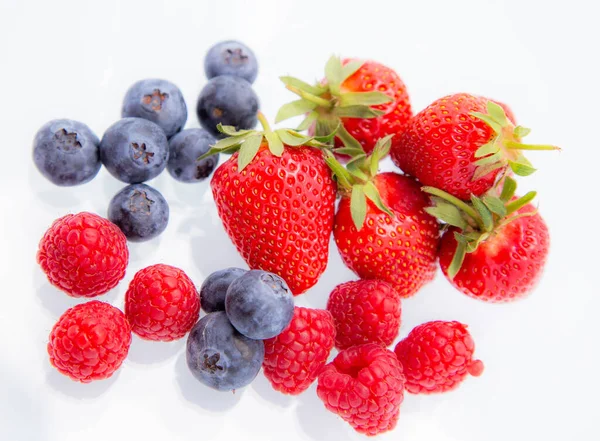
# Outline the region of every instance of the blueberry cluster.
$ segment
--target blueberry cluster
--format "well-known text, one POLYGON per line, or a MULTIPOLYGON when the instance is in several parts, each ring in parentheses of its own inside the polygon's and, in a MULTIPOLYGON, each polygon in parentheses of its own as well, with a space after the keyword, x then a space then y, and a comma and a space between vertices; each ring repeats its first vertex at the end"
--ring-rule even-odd
POLYGON ((198 183, 210 176, 219 161, 218 154, 202 159, 198 159, 208 152, 220 134, 217 129, 218 124, 231 125, 239 129, 252 129, 256 124, 259 101, 251 86, 258 72, 257 61, 252 51, 240 42, 228 41, 216 44, 208 52, 205 59, 206 76, 209 80, 199 96, 197 110, 199 121, 203 128, 185 128, 188 116, 187 107, 180 89, 173 83, 160 79, 147 79, 136 82, 126 91, 121 112, 122 118, 107 129, 100 140, 86 124, 68 119, 51 120, 36 133, 33 145, 33 160, 40 172, 53 183, 60 186, 74 186, 91 181, 103 165, 112 176, 129 185, 115 195, 109 204, 108 218, 119 227, 130 241, 144 241, 156 237, 166 228, 169 217, 169 205, 159 191, 143 183, 158 176, 166 168, 173 178, 184 183, 198 183))
POLYGON ((286 283, 282 278, 274 274, 259 270, 248 271, 237 268, 228 268, 211 274, 204 282, 200 290, 201 307, 207 313, 192 329, 188 337, 186 356, 188 366, 194 377, 204 384, 215 389, 225 391, 234 390, 247 385, 256 377, 262 365, 265 353, 263 340, 277 336, 288 326, 292 319, 294 311, 293 296, 286 283))

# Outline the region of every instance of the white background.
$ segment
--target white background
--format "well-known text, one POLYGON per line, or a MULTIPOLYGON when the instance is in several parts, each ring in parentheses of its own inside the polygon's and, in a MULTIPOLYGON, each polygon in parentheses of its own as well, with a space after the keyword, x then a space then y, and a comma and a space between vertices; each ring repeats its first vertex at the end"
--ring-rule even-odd
MULTIPOLYGON (((197 127, 195 100, 204 83, 203 55, 214 42, 235 37, 249 44, 259 57, 260 71, 255 87, 265 112, 272 120, 279 106, 293 98, 278 81, 278 75, 293 74, 307 80, 319 79, 329 54, 375 59, 396 69, 407 84, 414 108, 419 110, 440 96, 462 91, 485 95, 509 103, 521 124, 534 128, 528 142, 550 142, 564 147, 562 153, 531 153, 530 158, 540 170, 523 184, 520 190, 539 189, 539 208, 550 228, 553 245, 543 280, 530 298, 510 305, 485 304, 459 294, 441 276, 403 305, 401 337, 422 322, 437 319, 459 320, 469 325, 486 370, 480 379, 468 378, 458 390, 440 396, 406 396, 397 429, 380 440, 598 440, 598 317, 600 289, 597 276, 599 243, 595 223, 599 213, 596 182, 600 160, 597 130, 600 122, 597 15, 582 1, 493 1, 383 2, 283 1, 279 2, 223 1, 118 1, 88 2, 0 0, 0 277, 0 440, 7 440, 333 440, 362 438, 322 406, 313 387, 297 399, 275 393, 261 374, 252 385, 233 394, 215 392, 196 382, 185 367, 183 340, 173 344, 146 343, 134 337, 130 353, 119 374, 106 381, 80 386, 50 368, 45 348, 50 328, 67 307, 80 303, 51 287, 34 261, 38 240, 53 220, 67 213, 88 210, 105 215, 109 199, 123 186, 104 171, 90 184, 73 188, 57 188, 40 176, 31 159, 31 143, 36 130, 48 120, 61 117, 76 119, 86 123, 99 135, 120 116, 120 101, 131 82, 148 77, 161 77, 176 83, 184 93, 189 109, 188 127, 197 127)), ((223 231, 207 183, 188 185, 177 183, 166 173, 149 183, 159 189, 171 204, 171 222, 162 237, 147 244, 131 244, 131 261, 124 282, 100 299, 121 307, 127 284, 139 268, 162 262, 182 267, 198 285, 215 269, 243 264, 223 231)), ((317 286, 296 301, 301 305, 324 308, 329 291, 337 284, 353 278, 332 246, 329 267, 317 286)))

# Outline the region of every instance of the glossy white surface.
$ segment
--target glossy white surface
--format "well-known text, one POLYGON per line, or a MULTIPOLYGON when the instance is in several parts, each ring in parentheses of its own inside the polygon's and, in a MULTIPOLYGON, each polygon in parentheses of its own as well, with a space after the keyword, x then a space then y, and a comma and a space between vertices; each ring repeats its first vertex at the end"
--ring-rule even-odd
MULTIPOLYGON (((487 371, 479 379, 468 379, 457 392, 436 396, 406 396, 398 428, 379 440, 494 441, 542 439, 597 439, 598 362, 598 238, 593 221, 599 213, 595 194, 598 162, 598 32, 596 16, 584 1, 518 1, 354 2, 142 1, 67 2, 0 0, 0 146, 0 279, 0 440, 102 441, 107 440, 333 440, 362 438, 320 404, 313 388, 297 399, 275 393, 261 374, 253 385, 232 395, 215 392, 197 383, 184 365, 183 342, 153 345, 134 338, 130 354, 118 376, 86 386, 74 383, 51 368, 44 350, 52 324, 69 307, 79 302, 51 287, 34 261, 38 240, 53 220, 69 212, 89 210, 105 215, 109 199, 123 186, 104 171, 90 184, 70 189, 55 188, 37 172, 30 157, 34 132, 49 119, 64 117, 86 122, 98 135, 119 117, 121 100, 129 84, 146 77, 164 77, 180 86, 190 109, 188 127, 197 127, 195 100, 204 83, 203 56, 210 45, 222 39, 237 38, 251 46, 259 57, 260 72, 255 85, 263 110, 272 120, 279 106, 293 98, 278 81, 278 75, 293 74, 307 80, 320 79, 324 63, 331 53, 375 59, 396 69, 407 84, 416 111, 440 96, 463 90, 509 102, 520 123, 533 128, 529 142, 552 142, 565 148, 561 153, 534 153, 529 156, 540 171, 525 181, 520 189, 539 189, 539 207, 551 230, 552 247, 544 278, 531 298, 511 305, 491 305, 472 300, 453 290, 441 275, 413 298, 404 302, 401 337, 419 323, 436 319, 453 319, 468 323, 487 371)), ((171 222, 159 241, 131 245, 131 261, 126 278, 113 292, 99 298, 121 307, 127 284, 137 270, 158 261, 182 267, 198 285, 215 269, 243 264, 221 227, 208 185, 177 184, 166 172, 149 183, 159 189, 171 204, 171 222)), ((328 294, 336 284, 353 278, 332 247, 329 267, 317 286, 298 300, 298 304, 323 308, 328 294)))

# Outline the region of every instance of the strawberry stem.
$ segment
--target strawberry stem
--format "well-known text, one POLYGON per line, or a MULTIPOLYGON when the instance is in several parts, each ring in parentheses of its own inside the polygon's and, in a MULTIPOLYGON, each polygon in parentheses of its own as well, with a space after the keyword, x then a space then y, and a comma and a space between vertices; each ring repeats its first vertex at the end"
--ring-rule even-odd
POLYGON ((513 141, 507 140, 503 143, 505 147, 510 150, 535 150, 539 151, 544 150, 560 150, 560 148, 555 146, 549 145, 525 144, 513 141))
POLYGON ((257 117, 264 131, 268 133, 272 132, 271 128, 266 118, 262 112, 260 111, 257 112, 257 117))

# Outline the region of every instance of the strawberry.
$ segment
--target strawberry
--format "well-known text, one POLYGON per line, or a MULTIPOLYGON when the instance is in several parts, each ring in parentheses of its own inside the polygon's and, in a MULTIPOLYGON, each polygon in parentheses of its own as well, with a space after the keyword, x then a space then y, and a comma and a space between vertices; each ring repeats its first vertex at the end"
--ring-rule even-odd
POLYGON ((508 302, 524 297, 533 289, 540 277, 548 255, 550 238, 546 224, 535 208, 529 203, 535 196, 536 192, 530 192, 520 198, 514 197, 516 182, 510 177, 506 177, 501 193, 498 197, 493 191, 480 198, 472 196, 471 203, 466 203, 438 189, 425 187, 422 189, 434 196, 435 206, 425 210, 449 224, 441 239, 440 256, 440 266, 445 276, 457 289, 471 297, 490 302, 508 302))
POLYGON ((339 153, 345 155, 363 151, 367 153, 372 152, 378 140, 388 135, 401 133, 412 114, 406 86, 395 71, 377 62, 349 59, 342 61, 334 56, 329 59, 325 68, 325 79, 313 86, 292 77, 281 77, 282 82, 302 99, 283 105, 276 118, 277 122, 302 114, 308 114, 298 129, 309 129, 309 133, 321 136, 328 135, 340 124, 335 140, 335 146, 339 153))
MULTIPOLYGON (((228 234, 236 248, 251 269, 260 269, 274 273, 282 277, 295 295, 303 293, 315 284, 326 267, 328 259, 328 245, 333 223, 336 188, 330 171, 320 150, 314 147, 326 147, 319 140, 301 135, 294 131, 281 129, 272 132, 263 116, 259 113, 259 118, 264 127, 264 132, 246 130, 236 131, 231 127, 220 127, 221 131, 231 137, 220 140, 207 155, 216 152, 236 152, 216 170, 211 181, 211 187, 219 215, 228 234)), ((322 142, 331 139, 319 138, 322 142)))
POLYGON ((345 265, 363 279, 378 279, 389 283, 401 297, 409 297, 416 293, 424 284, 433 279, 436 268, 439 228, 435 218, 424 211, 429 204, 428 198, 421 192, 419 184, 412 178, 394 173, 377 173, 378 160, 387 154, 391 143, 389 137, 379 141, 371 157, 355 160, 345 169, 330 156, 327 161, 335 172, 342 195, 334 223, 334 238, 345 265))
POLYGON ((492 188, 496 182, 510 168, 516 175, 527 176, 535 171, 531 164, 522 154, 520 150, 553 150, 558 148, 550 145, 531 145, 521 143, 521 139, 529 133, 529 129, 513 124, 514 117, 510 111, 508 118, 505 111, 507 107, 482 97, 461 93, 439 99, 414 116, 391 150, 391 156, 394 163, 406 173, 413 176, 426 186, 432 186, 467 201, 472 194, 479 196, 492 188))

